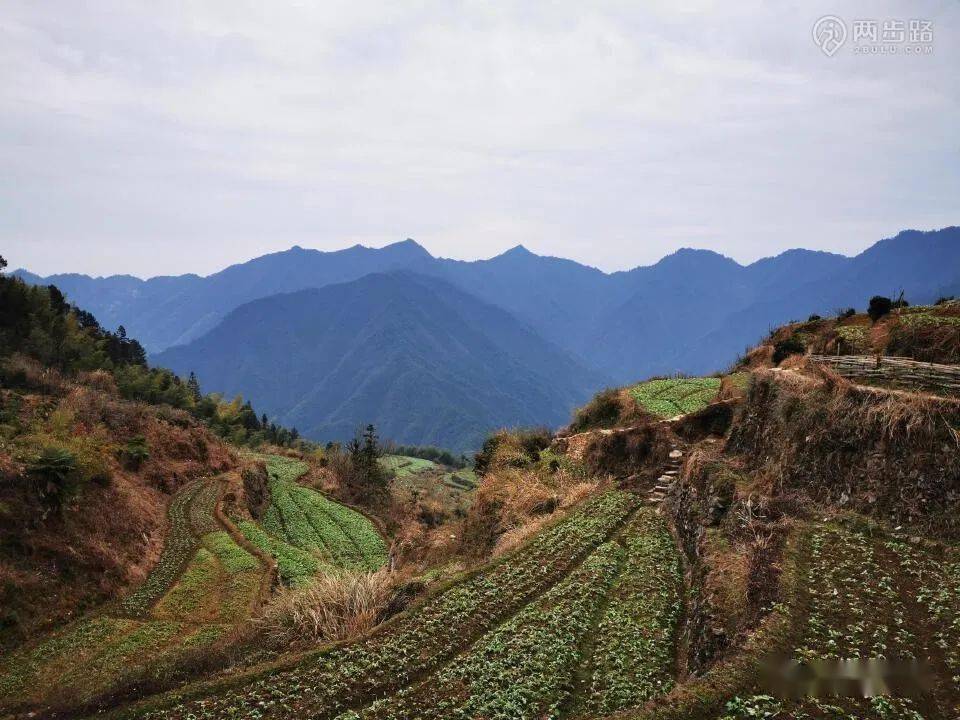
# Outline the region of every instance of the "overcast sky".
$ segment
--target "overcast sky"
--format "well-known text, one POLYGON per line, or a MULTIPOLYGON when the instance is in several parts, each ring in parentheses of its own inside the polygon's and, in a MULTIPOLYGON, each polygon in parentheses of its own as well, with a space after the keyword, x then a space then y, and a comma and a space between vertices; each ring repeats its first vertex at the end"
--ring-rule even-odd
POLYGON ((0 7, 0 251, 12 264, 43 273, 208 274, 229 264, 293 245, 331 250, 358 243, 376 247, 411 236, 437 256, 470 259, 492 256, 520 242, 538 254, 565 256, 609 271, 649 263, 682 246, 714 249, 744 262, 797 246, 853 253, 903 228, 932 229, 960 222, 960 1, 896 3, 802 2, 674 2, 332 2, 157 2, 4 0, 0 7), (855 55, 852 38, 831 58, 814 45, 811 26, 823 14, 836 14, 851 28, 854 19, 932 21, 932 54, 855 55))

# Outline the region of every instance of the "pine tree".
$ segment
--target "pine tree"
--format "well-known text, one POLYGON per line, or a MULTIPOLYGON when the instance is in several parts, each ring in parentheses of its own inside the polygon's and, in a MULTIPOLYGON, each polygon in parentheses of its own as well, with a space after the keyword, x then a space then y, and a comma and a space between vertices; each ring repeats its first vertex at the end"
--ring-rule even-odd
POLYGON ((200 385, 195 373, 191 370, 187 383, 187 387, 194 402, 199 402, 202 396, 200 385))

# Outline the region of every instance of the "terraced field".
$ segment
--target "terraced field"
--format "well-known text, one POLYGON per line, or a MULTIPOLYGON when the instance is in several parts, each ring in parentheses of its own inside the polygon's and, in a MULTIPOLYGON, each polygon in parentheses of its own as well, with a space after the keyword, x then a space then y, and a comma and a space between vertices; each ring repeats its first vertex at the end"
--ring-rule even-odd
POLYGON ((716 377, 704 377, 702 378, 671 378, 650 380, 639 384, 629 389, 629 393, 644 409, 653 414, 665 418, 673 417, 700 410, 715 399, 720 389, 721 379, 716 377))
POLYGON ((456 490, 465 491, 469 491, 475 489, 478 483, 478 478, 473 470, 467 468, 445 473, 443 480, 446 485, 456 490))
POLYGON ((449 513, 456 514, 464 512, 471 502, 470 492, 477 487, 478 479, 472 468, 452 470, 448 467, 431 461, 407 456, 387 455, 380 459, 383 466, 393 473, 393 485, 419 499, 428 498, 449 513))
MULTIPOLYGON (((0 708, 59 701, 75 705, 86 702, 137 676, 155 675, 176 664, 186 653, 218 642, 249 618, 261 598, 267 569, 259 559, 242 547, 218 521, 215 509, 222 490, 219 479, 204 479, 188 484, 175 495, 168 508, 168 529, 162 556, 145 581, 126 598, 95 616, 81 620, 0 661, 0 708)), ((275 556, 282 579, 293 584, 307 582, 319 572, 340 572, 344 569, 375 569, 387 561, 385 543, 371 522, 362 515, 294 482, 308 468, 303 462, 273 456, 268 461, 273 502, 261 526, 248 520, 236 523, 253 545, 275 556)))
POLYGON ((168 510, 169 530, 160 560, 146 580, 135 592, 100 615, 78 621, 0 661, 0 707, 14 707, 26 702, 39 703, 61 700, 75 704, 88 701, 120 684, 125 679, 173 665, 188 651, 215 643, 250 613, 259 596, 264 567, 219 526, 213 511, 221 491, 219 479, 199 480, 184 487, 173 499, 168 510))
POLYGON ((238 521, 239 529, 254 546, 276 557, 281 580, 290 585, 303 585, 319 572, 335 572, 341 570, 375 570, 387 562, 387 550, 383 540, 373 523, 361 514, 328 499, 320 493, 296 484, 296 480, 308 470, 304 462, 276 456, 267 459, 267 467, 270 477, 271 503, 259 525, 249 521, 238 521))
POLYGON ((727 702, 724 720, 763 717, 803 720, 811 718, 861 718, 877 720, 913 720, 960 717, 960 598, 960 564, 955 552, 945 552, 877 534, 835 526, 819 527, 813 535, 805 581, 805 600, 802 604, 802 635, 794 656, 801 661, 854 658, 918 659, 928 663, 933 677, 931 688, 906 697, 892 697, 882 692, 873 698, 825 697, 783 701, 768 694, 736 696, 727 702))
MULTIPOLYGON (((660 550, 669 534, 659 518, 646 508, 640 516, 647 524, 628 520, 635 515, 638 499, 630 493, 611 491, 588 501, 514 552, 440 591, 415 608, 395 618, 366 639, 309 656, 296 665, 261 676, 239 678, 229 687, 197 692, 196 698, 147 716, 161 718, 292 717, 354 717, 403 717, 411 702, 416 704, 418 717, 468 717, 479 708, 513 707, 516 714, 489 715, 493 717, 538 717, 533 711, 573 702, 568 687, 581 671, 583 652, 580 645, 604 616, 600 611, 608 591, 649 593, 628 568, 626 543, 636 534, 660 533, 660 550)), ((673 644, 670 619, 649 624, 651 643, 673 644)), ((676 564, 668 565, 666 597, 676 598, 676 564)), ((661 563, 656 552, 648 553, 650 571, 661 563)), ((666 674, 672 670, 672 649, 657 656, 670 659, 666 674)))
POLYGON ((431 676, 389 698, 375 702, 364 709, 343 714, 340 719, 465 718, 535 718, 619 710, 636 706, 670 688, 674 677, 674 638, 681 605, 681 570, 674 543, 662 519, 651 508, 643 508, 617 537, 599 546, 570 575, 431 676))
POLYGON ((409 475, 431 470, 435 470, 441 467, 432 461, 425 459, 407 456, 397 455, 386 455, 380 459, 381 465, 387 470, 393 472, 395 477, 401 478, 409 475))

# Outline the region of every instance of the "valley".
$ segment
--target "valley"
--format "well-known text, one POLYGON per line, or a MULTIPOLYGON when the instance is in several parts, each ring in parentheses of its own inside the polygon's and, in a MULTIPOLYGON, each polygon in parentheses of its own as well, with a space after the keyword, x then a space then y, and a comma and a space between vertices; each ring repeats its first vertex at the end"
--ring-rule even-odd
MULTIPOLYGON (((25 468, 15 477, 56 482, 61 450, 99 469, 51 506, 45 485, 7 485, 33 530, 4 529, 7 562, 35 562, 9 549, 54 538, 96 507, 119 482, 164 513, 140 539, 117 535, 115 554, 130 546, 150 553, 140 578, 134 575, 83 604, 63 599, 56 622, 20 618, 22 637, 0 655, 0 712, 11 718, 328 718, 332 720, 423 718, 620 718, 952 720, 960 710, 960 555, 958 551, 960 400, 955 390, 958 301, 895 307, 873 299, 869 314, 847 311, 778 327, 723 374, 655 377, 597 392, 562 429, 504 429, 488 434, 472 460, 435 448, 381 446, 372 424, 345 445, 309 443, 242 412, 250 431, 203 414, 202 396, 175 413, 169 403, 124 400, 105 378, 158 371, 118 363, 94 376, 64 371, 55 388, 44 389, 30 346, 3 361, 8 464, 25 468), (164 460, 176 428, 182 445, 202 446, 188 466, 164 460), (100 426, 128 417, 115 444, 91 445, 100 426), (165 469, 182 468, 175 483, 152 485, 165 469), (886 675, 881 662, 891 662, 901 675, 886 675)), ((63 548, 58 562, 66 575, 46 582, 64 588, 83 567, 63 548)), ((238 401, 217 406, 230 413, 249 406, 238 401)))
POLYGON ((180 2, 7 0, 0 16, 0 720, 960 720, 960 123, 960 2, 809 3, 531 2, 180 2))

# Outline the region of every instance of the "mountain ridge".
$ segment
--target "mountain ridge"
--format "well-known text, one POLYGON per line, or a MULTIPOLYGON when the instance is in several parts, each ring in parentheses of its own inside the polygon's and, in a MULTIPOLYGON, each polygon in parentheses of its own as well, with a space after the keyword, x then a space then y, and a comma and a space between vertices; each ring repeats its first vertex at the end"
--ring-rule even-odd
MULTIPOLYGON (((77 275, 46 278, 27 277, 32 283, 55 281, 70 299, 91 310, 106 327, 122 325, 155 355, 198 339, 219 328, 232 311, 245 304, 283 293, 352 282, 371 275, 405 271, 449 284, 478 303, 495 306, 512 317, 500 326, 520 324, 556 350, 604 382, 623 384, 653 375, 713 373, 730 365, 742 351, 778 325, 816 313, 827 315, 842 307, 864 307, 870 296, 898 294, 902 287, 911 302, 930 302, 953 287, 960 287, 960 227, 927 232, 908 230, 880 241, 855 257, 798 248, 745 265, 711 250, 681 248, 656 263, 610 274, 566 259, 539 256, 520 245, 487 260, 461 261, 438 258, 410 239, 377 250, 358 245, 329 253, 297 247, 235 265, 209 276, 165 276, 142 282, 124 275, 109 283, 77 275)), ((559 422, 556 401, 544 391, 527 419, 539 423, 559 422)), ((370 377, 351 376, 352 383, 379 382, 386 395, 392 388, 369 366, 370 377)), ((537 371, 538 358, 526 355, 527 368, 511 365, 515 379, 537 371)), ((477 320, 464 312, 457 333, 475 332, 477 320)), ((447 378, 451 369, 432 365, 428 375, 447 378)), ((393 391, 416 389, 398 376, 393 391)), ((377 415, 364 420, 392 423, 395 418, 377 415)), ((405 403, 396 400, 389 406, 398 413, 405 403)), ((441 352, 432 360, 458 357, 441 352)), ((201 368, 184 366, 176 368, 184 373, 201 368)), ((461 407, 477 407, 460 398, 461 407)), ((245 387, 228 388, 249 395, 245 387)), ((276 411, 290 412, 288 403, 276 411)), ((448 386, 447 397, 458 396, 448 386)), ((301 423, 281 415, 290 424, 301 423)))
POLYGON ((382 435, 398 442, 440 445, 458 450, 474 449, 491 427, 565 422, 571 410, 608 379, 587 369, 501 308, 485 303, 441 280, 407 271, 370 274, 350 282, 280 294, 254 300, 233 310, 215 329, 188 344, 171 348, 152 357, 154 361, 182 373, 197 371, 206 389, 231 394, 240 392, 286 424, 296 426, 305 436, 324 441, 350 439, 361 423, 375 421, 382 435))

